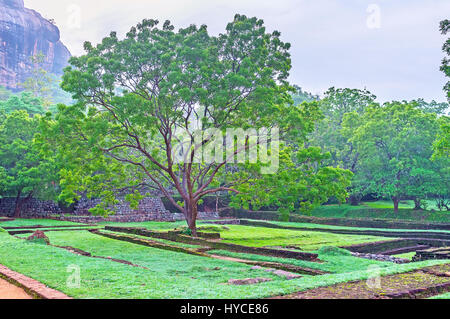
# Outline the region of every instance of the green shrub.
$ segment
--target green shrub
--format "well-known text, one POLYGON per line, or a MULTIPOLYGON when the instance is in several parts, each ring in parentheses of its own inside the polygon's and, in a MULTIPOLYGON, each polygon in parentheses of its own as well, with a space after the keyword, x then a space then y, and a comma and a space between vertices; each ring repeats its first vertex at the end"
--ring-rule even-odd
POLYGON ((227 231, 231 229, 225 226, 213 225, 209 226, 204 226, 198 227, 198 230, 204 232, 218 232, 227 231))
POLYGON ((0 233, 6 233, 6 229, 5 231, 4 229, 0 227, 0 233))
POLYGON ((181 232, 182 235, 192 236, 192 230, 186 227, 182 229, 181 232))

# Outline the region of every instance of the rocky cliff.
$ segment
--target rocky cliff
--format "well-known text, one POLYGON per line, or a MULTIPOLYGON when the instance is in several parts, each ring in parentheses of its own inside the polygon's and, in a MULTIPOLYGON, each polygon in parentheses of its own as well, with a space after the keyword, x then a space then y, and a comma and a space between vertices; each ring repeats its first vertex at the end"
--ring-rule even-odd
POLYGON ((21 84, 29 77, 30 71, 33 67, 30 57, 41 53, 46 57, 42 67, 48 71, 55 74, 61 74, 63 69, 67 64, 70 53, 60 40, 60 36, 59 29, 49 21, 43 18, 40 14, 33 10, 25 8, 23 0, 0 0, 0 85, 13 90, 19 89, 21 84))

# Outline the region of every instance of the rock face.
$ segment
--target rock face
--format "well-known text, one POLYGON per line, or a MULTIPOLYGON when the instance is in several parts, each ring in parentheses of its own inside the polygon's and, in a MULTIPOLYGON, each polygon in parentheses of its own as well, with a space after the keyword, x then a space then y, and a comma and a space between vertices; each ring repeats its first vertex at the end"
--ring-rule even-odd
POLYGON ((29 75, 33 67, 30 57, 42 53, 46 58, 42 67, 48 71, 57 75, 62 74, 62 70, 67 64, 70 54, 69 50, 64 46, 60 40, 60 33, 58 28, 35 11, 30 9, 25 8, 23 0, 0 0, 0 85, 12 90, 20 89, 20 83, 23 83, 29 75))

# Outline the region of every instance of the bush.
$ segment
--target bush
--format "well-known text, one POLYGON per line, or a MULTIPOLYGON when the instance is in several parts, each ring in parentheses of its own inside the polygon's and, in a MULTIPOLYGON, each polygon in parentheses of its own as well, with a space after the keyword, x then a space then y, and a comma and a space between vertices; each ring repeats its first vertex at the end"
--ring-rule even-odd
POLYGON ((0 227, 0 233, 6 233, 7 231, 0 227))
POLYGON ((229 228, 225 226, 212 225, 210 226, 204 226, 198 227, 199 232, 200 231, 211 232, 219 232, 230 230, 229 228))

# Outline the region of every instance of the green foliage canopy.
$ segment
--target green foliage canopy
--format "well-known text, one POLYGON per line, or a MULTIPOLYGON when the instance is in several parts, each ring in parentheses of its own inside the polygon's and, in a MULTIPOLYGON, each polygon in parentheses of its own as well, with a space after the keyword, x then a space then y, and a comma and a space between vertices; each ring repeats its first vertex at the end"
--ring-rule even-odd
MULTIPOLYGON (((61 159, 66 163, 66 169, 62 170, 62 198, 70 202, 84 192, 90 197, 101 197, 104 203, 97 208, 96 213, 108 212, 110 205, 116 203, 118 191, 128 191, 127 198, 135 207, 147 190, 156 189, 161 192, 183 213, 194 234, 197 215, 197 205, 205 195, 221 192, 243 193, 260 186, 255 177, 262 164, 241 165, 222 157, 211 163, 205 161, 180 163, 175 161, 173 151, 183 146, 184 141, 192 142, 195 132, 213 128, 222 131, 231 128, 248 129, 279 128, 282 137, 294 145, 303 145, 320 113, 315 105, 292 106, 291 89, 287 81, 291 64, 289 51, 290 45, 281 41, 279 32, 267 33, 262 20, 238 15, 227 25, 226 32, 215 37, 209 35, 206 26, 192 26, 176 31, 168 20, 160 28, 157 20, 146 20, 131 29, 124 40, 119 40, 114 32, 96 46, 85 42, 86 55, 70 59, 71 67, 66 69, 62 86, 78 103, 69 107, 61 106, 56 123, 48 118, 43 124, 43 132, 50 144, 57 145, 61 159), (174 201, 174 194, 179 194, 183 200, 179 202, 174 201)), ((206 134, 199 144, 188 144, 187 158, 194 159, 198 154, 199 147, 214 143, 206 134)), ((286 164, 282 168, 287 168, 296 156, 296 150, 283 153, 286 164)), ((318 183, 304 183, 312 191, 321 196, 321 190, 314 188, 318 183)), ((246 148, 235 150, 235 154, 261 145, 252 145, 246 138, 246 148)), ((315 164, 322 159, 312 150, 302 156, 316 156, 315 164)), ((323 171, 317 180, 328 174, 323 171)), ((318 172, 311 169, 306 174, 318 172)), ((272 197, 280 192, 271 192, 272 197)))
MULTIPOLYGON (((49 197, 55 194, 56 190, 52 182, 56 180, 54 173, 56 169, 51 161, 44 160, 40 150, 34 142, 34 136, 39 130, 39 116, 32 117, 25 110, 8 113, 0 124, 0 180, 0 196, 13 196, 17 198, 16 209, 19 208, 22 194, 27 194, 27 200, 33 196, 49 197)), ((16 211, 17 215, 21 211, 16 211)))
POLYGON ((448 161, 432 162, 431 157, 433 152, 432 145, 439 128, 436 114, 424 112, 416 107, 414 103, 391 102, 381 106, 375 104, 368 108, 364 114, 350 113, 345 116, 343 126, 349 137, 350 142, 355 145, 360 157, 360 168, 357 174, 360 179, 364 179, 367 183, 366 192, 371 192, 383 197, 392 198, 397 209, 399 200, 405 196, 422 198, 428 194, 435 194, 441 191, 448 192, 449 180, 448 161))

